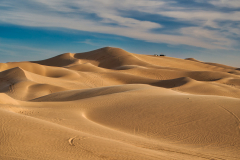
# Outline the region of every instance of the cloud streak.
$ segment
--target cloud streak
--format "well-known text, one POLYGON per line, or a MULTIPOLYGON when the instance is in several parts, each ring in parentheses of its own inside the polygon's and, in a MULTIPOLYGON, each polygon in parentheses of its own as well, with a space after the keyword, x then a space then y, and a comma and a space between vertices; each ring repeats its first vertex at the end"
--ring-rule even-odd
MULTIPOLYGON (((229 49, 233 48, 239 43, 236 39, 240 36, 239 25, 230 25, 236 22, 240 24, 240 12, 235 9, 240 6, 238 0, 232 0, 228 1, 222 0, 211 0, 205 3, 205 5, 211 5, 215 7, 215 10, 209 10, 205 8, 196 6, 192 9, 187 5, 183 4, 179 5, 180 1, 174 0, 165 1, 163 0, 125 0, 121 1, 113 0, 67 0, 69 1, 61 0, 3 0, 1 3, 0 18, 0 22, 26 26, 41 27, 59 27, 77 30, 101 33, 123 36, 149 42, 170 44, 177 45, 187 45, 210 49, 229 49), (156 22, 151 21, 148 19, 140 19, 134 18, 134 15, 124 13, 130 13, 133 11, 144 14, 153 14, 160 17, 161 16, 171 19, 173 25, 178 22, 195 25, 194 27, 190 26, 181 27, 177 27, 173 30, 167 28, 165 23, 160 21, 156 22), (225 9, 228 6, 228 13, 223 10, 223 5, 225 9), (159 32, 153 32, 156 28, 159 32), (172 32, 173 34, 168 34, 172 32)), ((198 0, 194 0, 195 3, 200 3, 198 0)))

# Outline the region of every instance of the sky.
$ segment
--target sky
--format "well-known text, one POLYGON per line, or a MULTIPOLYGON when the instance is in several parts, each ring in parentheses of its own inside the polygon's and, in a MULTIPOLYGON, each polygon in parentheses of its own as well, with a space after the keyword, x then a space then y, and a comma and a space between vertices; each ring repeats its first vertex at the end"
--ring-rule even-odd
POLYGON ((211 62, 220 63, 236 67, 240 67, 240 0, 120 0, 16 0, 0 0, 0 62, 23 61, 40 60, 52 57, 66 52, 77 53, 89 51, 108 46, 121 48, 132 53, 145 54, 164 54, 171 57, 182 58, 194 58, 206 62, 211 62))

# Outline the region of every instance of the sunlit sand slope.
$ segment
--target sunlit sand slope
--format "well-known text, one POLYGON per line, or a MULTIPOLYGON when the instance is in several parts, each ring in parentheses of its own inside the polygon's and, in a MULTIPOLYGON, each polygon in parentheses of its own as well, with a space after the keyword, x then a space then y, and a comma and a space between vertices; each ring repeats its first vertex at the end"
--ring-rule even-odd
POLYGON ((94 51, 82 53, 67 53, 48 59, 40 61, 0 63, 0 159, 13 160, 17 159, 62 160, 73 160, 77 159, 90 160, 112 159, 159 160, 187 160, 207 160, 221 160, 225 159, 234 160, 240 160, 240 69, 220 64, 202 62, 192 58, 180 59, 162 56, 142 55, 131 53, 118 48, 105 47, 94 51))

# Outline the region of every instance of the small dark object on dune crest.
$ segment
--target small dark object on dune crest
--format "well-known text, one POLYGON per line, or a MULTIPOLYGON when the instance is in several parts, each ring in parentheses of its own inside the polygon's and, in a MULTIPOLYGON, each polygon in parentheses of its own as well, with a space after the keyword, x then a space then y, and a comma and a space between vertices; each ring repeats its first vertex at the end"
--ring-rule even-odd
POLYGON ((161 55, 154 54, 154 56, 166 56, 163 54, 159 54, 161 55))

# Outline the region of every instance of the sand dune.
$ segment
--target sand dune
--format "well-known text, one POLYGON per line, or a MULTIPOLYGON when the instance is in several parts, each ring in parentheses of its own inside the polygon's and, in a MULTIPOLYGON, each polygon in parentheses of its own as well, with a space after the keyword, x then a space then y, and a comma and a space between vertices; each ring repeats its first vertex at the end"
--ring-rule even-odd
POLYGON ((130 53, 118 48, 107 47, 84 53, 67 53, 41 61, 0 63, 0 70, 0 131, 0 159, 8 160, 17 159, 56 159, 69 160, 82 159, 87 160, 104 159, 169 160, 175 159, 204 160, 222 159, 236 160, 240 159, 240 69, 220 64, 202 62, 193 58, 183 59, 168 57, 160 57, 130 53))

